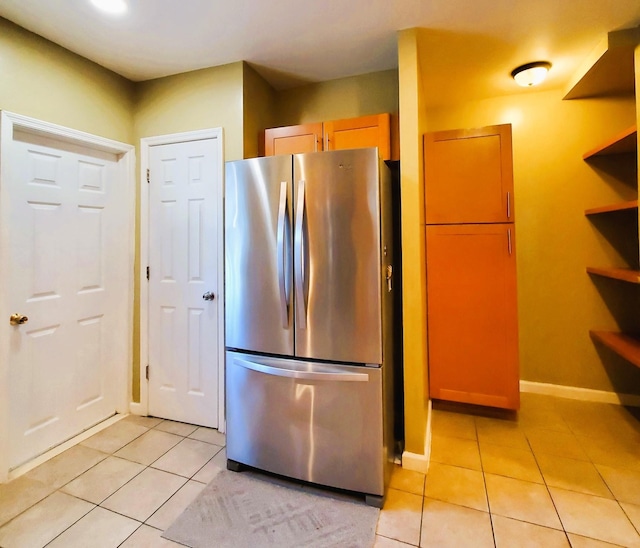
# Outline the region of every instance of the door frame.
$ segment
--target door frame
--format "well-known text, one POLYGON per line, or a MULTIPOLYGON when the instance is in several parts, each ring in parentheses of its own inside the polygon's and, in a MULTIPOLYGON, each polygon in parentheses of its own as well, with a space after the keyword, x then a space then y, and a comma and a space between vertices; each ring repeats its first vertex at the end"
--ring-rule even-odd
MULTIPOLYGON (((133 347, 134 278, 133 269, 135 258, 135 146, 70 128, 5 111, 0 111, 0 184, 10 176, 12 168, 11 161, 4 160, 10 156, 14 130, 18 129, 29 133, 42 135, 61 142, 75 144, 92 149, 112 153, 118 156, 119 179, 128 187, 126 194, 126 203, 121 205, 126 209, 129 227, 127 241, 123 243, 128 252, 130 267, 128 271, 127 317, 121 320, 128 337, 127 348, 127 361, 114 369, 114 380, 117 386, 116 413, 128 413, 132 379, 133 347)), ((8 440, 9 434, 9 403, 10 390, 8 386, 9 357, 6 331, 0 330, 0 484, 9 478, 8 440)), ((8 250, 0 245, 0 279, 4 274, 2 265, 8 264, 8 250)), ((8 241, 7 227, 0 223, 1 242, 8 241)), ((0 292, 1 310, 6 310, 7 304, 4 300, 4 293, 0 292)), ((5 216, 5 204, 0 202, 0 218, 5 216)))
POLYGON ((149 187, 146 181, 150 162, 149 158, 151 146, 182 143, 199 140, 212 139, 217 150, 220 161, 216 175, 219 183, 216 192, 217 205, 216 212, 220 221, 218 235, 218 287, 223 289, 215 298, 219 298, 218 315, 218 429, 221 433, 226 431, 225 410, 225 375, 224 320, 225 316, 224 303, 224 156, 223 130, 221 127, 142 138, 140 142, 140 153, 141 157, 140 168, 140 262, 139 266, 140 292, 140 402, 131 402, 130 407, 132 413, 144 416, 148 415, 149 407, 149 382, 146 377, 146 368, 149 358, 149 291, 146 274, 146 269, 149 259, 149 222, 150 216, 149 187))

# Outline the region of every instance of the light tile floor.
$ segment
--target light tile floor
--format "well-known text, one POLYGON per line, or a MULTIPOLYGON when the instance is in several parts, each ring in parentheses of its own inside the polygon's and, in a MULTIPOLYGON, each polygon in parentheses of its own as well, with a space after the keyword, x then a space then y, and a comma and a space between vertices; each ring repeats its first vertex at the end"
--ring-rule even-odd
POLYGON ((559 547, 590 548, 618 546, 633 547, 640 545, 640 410, 605 404, 591 403, 524 393, 518 416, 492 412, 464 406, 442 405, 433 411, 431 462, 427 476, 396 467, 377 529, 376 548, 420 547, 559 547))
POLYGON ((43 546, 65 548, 168 547, 181 545, 160 538, 162 533, 220 470, 226 468, 225 436, 215 430, 153 418, 128 416, 9 483, 0 485, 0 548, 39 548, 43 546))
MULTIPOLYGON (((522 408, 516 417, 482 416, 477 409, 447 407, 434 410, 432 460, 428 476, 396 467, 378 524, 375 548, 411 546, 474 547, 570 547, 640 546, 640 410, 522 393, 522 408)), ((4 548, 25 547, 161 547, 180 546, 159 536, 226 464, 225 437, 217 431, 159 419, 129 416, 0 488, 0 546, 4 548)))

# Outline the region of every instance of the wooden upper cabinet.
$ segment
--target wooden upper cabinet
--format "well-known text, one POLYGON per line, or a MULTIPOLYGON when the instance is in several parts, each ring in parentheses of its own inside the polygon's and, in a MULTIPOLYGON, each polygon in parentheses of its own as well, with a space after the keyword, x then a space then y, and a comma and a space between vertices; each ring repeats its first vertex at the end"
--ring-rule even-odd
MULTIPOLYGON (((399 149, 396 137, 392 147, 391 130, 391 117, 389 113, 339 120, 266 129, 264 133, 264 155, 291 154, 329 150, 340 150, 357 148, 378 147, 380 156, 382 160, 399 159, 399 149)), ((394 137, 396 136, 397 115, 393 123, 394 137)))
POLYGON ((427 268, 427 306, 430 394, 432 398, 516 410, 519 406, 518 331, 514 225, 510 223, 498 224, 433 225, 426 228, 427 268))
POLYGON ((285 154, 291 154, 322 151, 322 141, 323 123, 312 123, 299 125, 266 129, 264 151, 266 156, 285 154))
POLYGON ((378 147, 381 159, 386 160, 391 159, 390 122, 390 114, 380 114, 326 122, 324 122, 324 150, 340 150, 357 148, 378 147))
POLYGON ((511 124, 506 124, 474 129, 444 131, 427 133, 424 138, 425 217, 427 224, 491 223, 514 222, 512 141, 511 124))

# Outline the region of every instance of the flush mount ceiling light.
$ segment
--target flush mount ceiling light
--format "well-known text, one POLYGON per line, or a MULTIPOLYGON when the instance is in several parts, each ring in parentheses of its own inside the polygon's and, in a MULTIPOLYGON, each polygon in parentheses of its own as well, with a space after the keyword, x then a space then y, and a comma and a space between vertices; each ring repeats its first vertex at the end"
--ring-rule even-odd
POLYGON ((127 5, 125 0, 91 0, 91 3, 100 10, 110 14, 117 15, 121 14, 127 11, 127 5))
POLYGON ((511 73, 511 75, 519 86, 530 87, 540 84, 546 77, 548 72, 551 67, 551 63, 544 61, 539 61, 522 65, 514 69, 511 73))

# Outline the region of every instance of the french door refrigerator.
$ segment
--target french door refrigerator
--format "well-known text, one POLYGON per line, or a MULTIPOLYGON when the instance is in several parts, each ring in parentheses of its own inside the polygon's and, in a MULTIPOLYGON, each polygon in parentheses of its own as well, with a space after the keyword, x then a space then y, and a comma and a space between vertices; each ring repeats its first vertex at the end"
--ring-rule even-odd
POLYGON ((254 158, 226 163, 225 196, 226 382, 228 468, 237 470, 241 464, 308 482, 364 493, 369 504, 381 505, 393 458, 392 385, 392 253, 390 176, 385 165, 379 161, 376 148, 254 158))

